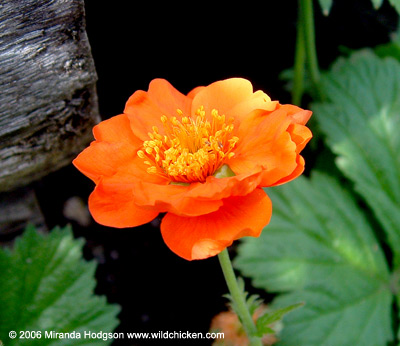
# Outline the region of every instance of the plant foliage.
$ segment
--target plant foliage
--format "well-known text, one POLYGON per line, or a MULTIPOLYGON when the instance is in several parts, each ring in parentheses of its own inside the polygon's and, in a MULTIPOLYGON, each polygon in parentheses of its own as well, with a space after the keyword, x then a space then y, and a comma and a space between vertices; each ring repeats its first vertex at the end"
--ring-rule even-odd
POLYGON ((328 145, 338 155, 337 165, 344 174, 354 182, 356 191, 362 196, 372 209, 387 234, 387 238, 395 257, 396 268, 398 266, 400 253, 400 155, 400 137, 397 130, 400 125, 400 63, 393 59, 380 59, 368 50, 354 55, 348 59, 339 59, 321 81, 321 87, 327 100, 326 102, 315 104, 313 108, 321 128, 326 136, 328 145))
POLYGON ((313 105, 314 115, 332 151, 337 155, 336 165, 350 182, 345 182, 321 172, 314 172, 310 178, 302 177, 291 183, 266 190, 273 202, 274 208, 272 219, 259 239, 246 239, 239 248, 239 253, 234 265, 252 279, 255 286, 279 293, 273 304, 278 307, 301 301, 306 305, 285 317, 280 345, 313 346, 369 346, 384 345, 394 340, 398 319, 393 308, 393 300, 399 298, 398 290, 400 254, 400 137, 397 133, 400 121, 400 62, 391 58, 381 59, 369 51, 361 51, 346 59, 340 58, 327 73, 322 76, 320 86, 323 101, 313 105), (360 197, 372 211, 373 219, 365 207, 360 207, 360 197))
MULTIPOLYGON (((328 15, 330 12, 332 6, 333 0, 319 0, 319 4, 324 14, 324 15, 328 15)), ((396 10, 400 15, 400 0, 389 0, 389 2, 396 10)), ((373 7, 377 10, 380 8, 383 3, 383 0, 371 0, 373 7)))
POLYGON ((93 293, 96 283, 94 277, 96 266, 95 262, 86 262, 82 257, 82 251, 83 241, 74 239, 70 227, 66 227, 62 229, 56 228, 47 235, 39 234, 33 226, 29 226, 21 238, 17 239, 13 250, 0 249, 0 270, 1 274, 0 297, 0 338, 6 346, 19 345, 50 345, 54 346, 69 345, 109 345, 112 340, 92 339, 83 337, 83 332, 112 332, 118 323, 116 316, 119 311, 119 307, 115 305, 108 305, 104 297, 97 296, 93 293), (82 338, 78 339, 45 338, 45 331, 53 331, 62 333, 75 332, 82 333, 82 338), (37 331, 41 337, 35 337, 20 338, 20 331, 37 331), (14 339, 9 339, 9 331, 16 331, 18 336, 14 339))

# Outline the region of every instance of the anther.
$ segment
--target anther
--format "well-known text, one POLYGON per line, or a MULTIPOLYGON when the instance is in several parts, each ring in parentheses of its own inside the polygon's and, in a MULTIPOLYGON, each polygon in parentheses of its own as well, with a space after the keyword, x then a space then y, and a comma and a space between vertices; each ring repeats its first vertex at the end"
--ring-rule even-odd
POLYGON ((142 150, 138 150, 140 151, 137 151, 137 154, 139 158, 144 159, 146 157, 143 151, 142 150))
POLYGON ((175 182, 180 182, 189 183, 198 181, 202 182, 206 180, 207 176, 213 175, 221 166, 225 164, 226 160, 234 156, 232 151, 239 139, 231 135, 233 128, 233 118, 230 118, 228 123, 225 123, 225 115, 219 115, 218 110, 214 109, 211 111, 212 121, 206 119, 206 113, 201 105, 196 111, 193 117, 184 114, 182 110, 177 109, 176 112, 180 119, 173 117, 169 118, 164 115, 160 117, 164 127, 163 135, 160 134, 157 126, 152 126, 152 132, 148 133, 149 139, 143 143, 143 148, 136 153, 140 158, 145 159, 144 164, 151 166, 146 170, 151 174, 157 174, 165 176, 175 182))
POLYGON ((157 168, 154 166, 150 166, 152 167, 147 168, 147 172, 151 174, 153 174, 157 173, 157 168))

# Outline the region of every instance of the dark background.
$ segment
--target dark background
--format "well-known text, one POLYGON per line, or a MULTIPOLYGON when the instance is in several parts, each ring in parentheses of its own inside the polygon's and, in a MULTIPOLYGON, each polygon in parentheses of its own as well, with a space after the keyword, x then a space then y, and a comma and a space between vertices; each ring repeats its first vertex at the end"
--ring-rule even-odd
MULTIPOLYGON (((100 112, 104 119, 121 113, 129 96, 138 89, 146 90, 150 81, 155 78, 165 78, 184 94, 195 87, 230 77, 243 77, 249 79, 256 89, 261 89, 282 103, 290 103, 290 98, 278 76, 284 70, 292 66, 295 46, 297 5, 295 0, 265 1, 262 5, 250 2, 224 3, 183 2, 180 7, 168 2, 104 1, 86 0, 87 31, 99 79, 97 84, 100 112)), ((227 290, 217 258, 189 262, 172 253, 163 242, 158 228, 160 219, 150 224, 132 229, 114 229, 101 226, 93 222, 87 228, 72 222, 75 235, 86 238, 85 257, 99 260, 97 275, 98 285, 96 293, 106 295, 109 302, 121 304, 120 325, 116 331, 124 332, 173 331, 207 332, 213 316, 226 308, 226 300, 221 297, 227 290)), ((316 35, 319 59, 322 68, 326 68, 340 55, 340 46, 355 49, 387 42, 390 33, 396 29, 397 15, 386 1, 379 11, 374 10, 369 0, 335 0, 330 16, 324 18, 316 2, 316 35)), ((71 221, 64 217, 62 212, 65 201, 72 196, 79 196, 86 202, 94 184, 73 167, 69 166, 39 181, 35 186, 38 198, 48 226, 63 225, 71 221), (54 190, 58 197, 54 199, 54 190)), ((207 345, 211 342, 184 342, 163 340, 152 344, 191 345, 207 345)), ((144 340, 116 342, 112 345, 151 345, 144 340)), ((269 299, 265 293, 254 289, 247 283, 247 288, 253 293, 258 293, 269 299)), ((311 163, 313 152, 306 151, 305 155, 311 163)), ((231 258, 235 253, 234 245, 231 250, 231 258)))

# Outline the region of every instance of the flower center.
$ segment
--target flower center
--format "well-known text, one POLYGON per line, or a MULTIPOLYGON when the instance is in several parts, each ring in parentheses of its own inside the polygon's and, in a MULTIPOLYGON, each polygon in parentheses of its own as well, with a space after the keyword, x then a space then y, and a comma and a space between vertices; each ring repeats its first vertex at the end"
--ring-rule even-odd
POLYGON ((234 127, 232 118, 227 121, 225 119, 225 115, 219 115, 217 110, 211 110, 211 122, 206 118, 206 114, 203 107, 200 107, 192 118, 185 116, 181 110, 177 108, 177 113, 180 118, 174 117, 169 118, 164 115, 161 118, 165 131, 165 135, 161 135, 157 127, 153 125, 152 132, 148 133, 150 140, 144 141, 142 150, 137 151, 137 155, 146 161, 143 162, 148 165, 147 172, 151 174, 159 174, 169 179, 174 182, 182 182, 186 183, 199 182, 204 182, 208 176, 212 175, 228 160, 234 156, 232 150, 240 138, 231 135, 234 127))

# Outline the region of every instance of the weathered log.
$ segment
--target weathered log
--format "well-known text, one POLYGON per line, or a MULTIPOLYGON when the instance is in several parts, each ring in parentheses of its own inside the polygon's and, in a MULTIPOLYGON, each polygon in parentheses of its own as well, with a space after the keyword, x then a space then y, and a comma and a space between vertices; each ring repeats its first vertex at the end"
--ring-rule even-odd
POLYGON ((0 0, 0 192, 7 191, 26 185, 71 162, 72 158, 85 147, 92 137, 91 130, 93 126, 99 119, 95 84, 97 77, 85 29, 84 6, 83 0, 0 0))

